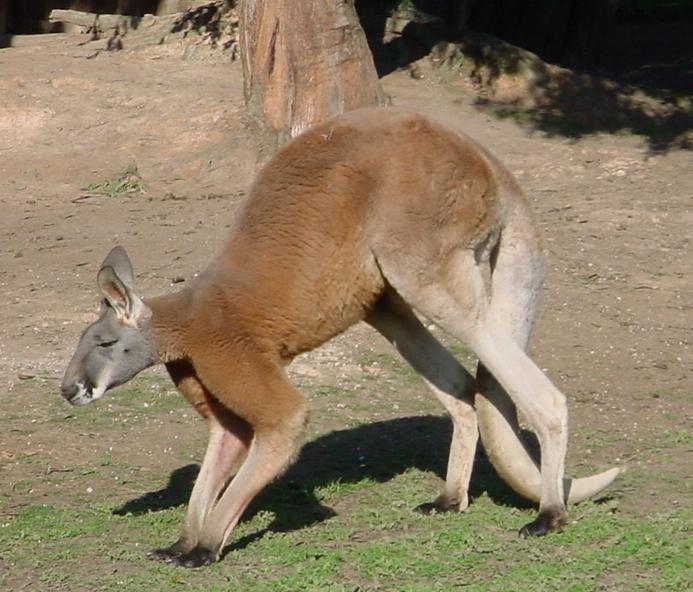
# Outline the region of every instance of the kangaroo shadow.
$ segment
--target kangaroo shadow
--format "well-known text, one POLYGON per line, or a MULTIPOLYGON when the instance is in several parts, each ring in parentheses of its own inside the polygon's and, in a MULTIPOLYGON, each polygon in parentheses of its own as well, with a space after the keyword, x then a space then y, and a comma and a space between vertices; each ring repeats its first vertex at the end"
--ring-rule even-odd
POLYGON ((112 514, 121 516, 128 515, 139 515, 154 511, 160 511, 186 504, 191 494, 193 486, 199 472, 199 464, 188 464, 171 472, 167 485, 163 488, 156 491, 149 492, 137 498, 128 501, 121 506, 113 510, 112 514))
MULTIPOLYGON (((331 483, 357 483, 366 479, 378 482, 386 482, 412 468, 433 473, 444 480, 452 429, 450 420, 443 416, 417 416, 393 419, 332 432, 307 443, 302 449, 298 459, 283 476, 264 490, 252 503, 244 515, 244 520, 251 519, 258 511, 271 511, 275 517, 271 524, 262 530, 237 540, 226 548, 226 552, 243 548, 268 532, 284 532, 303 528, 328 519, 336 514, 332 509, 322 505, 315 490, 331 483)), ((112 513, 117 515, 140 514, 186 505, 199 470, 198 465, 190 464, 173 471, 165 487, 128 501, 112 513)), ((525 508, 533 505, 508 488, 492 468, 480 446, 476 456, 470 487, 471 500, 486 492, 497 504, 525 508)), ((434 498, 438 491, 431 491, 429 501, 434 498)), ((533 435, 529 434, 529 441, 532 448, 533 435)))

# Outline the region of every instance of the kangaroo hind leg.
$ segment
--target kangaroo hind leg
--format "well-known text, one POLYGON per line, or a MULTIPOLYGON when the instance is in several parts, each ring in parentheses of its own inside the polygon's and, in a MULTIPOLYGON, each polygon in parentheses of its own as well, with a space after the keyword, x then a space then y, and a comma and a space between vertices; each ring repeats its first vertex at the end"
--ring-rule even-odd
MULTIPOLYGON (((492 294, 490 304, 490 315, 501 326, 507 329, 517 345, 525 351, 538 306, 544 271, 544 264, 540 241, 526 211, 517 208, 504 230, 499 244, 491 279, 492 294)), ((488 457, 501 477, 520 494, 535 502, 542 502, 542 478, 537 461, 527 451, 522 441, 515 405, 502 386, 480 363, 477 373, 478 392, 475 399, 481 437, 488 457)), ((619 473, 619 469, 612 469, 581 479, 564 478, 563 489, 566 502, 576 503, 598 494, 614 480, 619 473)), ((559 527, 564 518, 560 510, 545 506, 536 521, 523 527, 521 535, 539 535, 559 527)), ((562 396, 554 391, 553 407, 564 415, 565 403, 562 396)), ((542 472, 546 465, 542 459, 542 472)))
MULTIPOLYGON (((477 392, 475 398, 480 432, 486 453, 497 472, 515 490, 534 501, 544 503, 536 520, 520 529, 522 535, 541 535, 562 525, 565 518, 564 507, 547 502, 543 488, 538 460, 527 451, 522 439, 515 403, 491 372, 480 361, 477 371, 477 392)), ((505 228, 496 249, 491 277, 491 294, 488 315, 522 350, 526 351, 538 308, 544 273, 544 259, 539 239, 528 217, 521 211, 517 211, 510 225, 505 228)), ((554 418, 544 409, 544 416, 549 423, 558 421, 566 424, 558 433, 559 450, 567 447, 567 409, 563 395, 555 389, 547 389, 543 391, 549 409, 554 409, 554 418)), ((559 471, 563 473, 563 460, 557 455, 551 455, 542 443, 543 462, 553 462, 559 464, 559 471)))
POLYGON ((453 423, 453 431, 444 490, 433 502, 420 505, 416 510, 426 513, 436 511, 465 510, 469 502, 468 490, 478 438, 476 415, 472 402, 473 378, 423 325, 410 308, 398 295, 391 290, 365 319, 392 344, 412 367, 417 371, 451 416, 453 423))
POLYGON ((517 407, 523 412, 539 439, 541 450, 541 482, 540 515, 555 516, 550 526, 558 526, 565 515, 563 484, 564 461, 567 445, 567 412, 564 397, 525 353, 512 336, 512 330, 503 324, 505 320, 495 318, 488 287, 489 261, 479 259, 472 249, 459 249, 444 259, 432 262, 424 272, 420 270, 413 272, 399 265, 391 265, 387 259, 379 260, 385 276, 406 301, 449 333, 468 344, 488 370, 503 387, 517 407))

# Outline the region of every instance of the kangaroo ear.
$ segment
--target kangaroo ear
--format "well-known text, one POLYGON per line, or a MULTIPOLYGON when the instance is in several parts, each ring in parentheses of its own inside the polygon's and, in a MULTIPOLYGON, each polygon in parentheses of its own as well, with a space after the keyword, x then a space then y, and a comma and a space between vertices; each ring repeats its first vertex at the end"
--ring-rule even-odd
POLYGON ((113 310, 121 321, 136 327, 139 318, 144 314, 147 307, 133 291, 133 274, 132 267, 125 251, 122 247, 115 247, 105 259, 100 270, 97 275, 97 283, 107 303, 113 310))
POLYGON ((115 246, 109 253, 104 260, 101 266, 102 270, 107 267, 111 267, 116 275, 125 286, 131 290, 134 288, 134 275, 132 265, 128 256, 125 250, 122 246, 115 246))

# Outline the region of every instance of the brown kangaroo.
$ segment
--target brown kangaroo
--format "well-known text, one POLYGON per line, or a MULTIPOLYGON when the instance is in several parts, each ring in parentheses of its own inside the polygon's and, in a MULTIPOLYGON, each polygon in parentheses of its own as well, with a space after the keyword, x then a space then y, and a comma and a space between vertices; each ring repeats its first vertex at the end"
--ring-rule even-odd
POLYGON ((511 487, 539 504, 539 516, 520 531, 524 535, 541 535, 565 523, 565 501, 577 502, 601 491, 617 476, 619 469, 572 481, 563 478, 567 439, 567 411, 564 397, 525 353, 537 306, 544 268, 540 240, 521 189, 503 165, 471 140, 415 113, 365 108, 342 115, 311 129, 290 142, 262 169, 239 212, 226 246, 208 268, 180 292, 143 300, 134 292, 132 266, 122 247, 113 248, 97 275, 105 306, 99 319, 85 330, 62 383, 62 395, 73 404, 87 404, 155 363, 164 363, 175 385, 208 423, 210 441, 191 497, 184 530, 176 544, 152 553, 174 564, 195 567, 216 561, 230 533, 253 497, 286 468, 298 451, 308 415, 308 402, 287 380, 284 368, 295 356, 318 346, 363 319, 388 339, 423 378, 453 418, 454 428, 444 489, 437 499, 420 510, 464 510, 468 504, 468 488, 479 430, 491 461, 511 487), (474 380, 424 326, 414 310, 470 346, 481 362, 474 380), (541 473, 519 439, 515 405, 522 411, 539 439, 541 473))

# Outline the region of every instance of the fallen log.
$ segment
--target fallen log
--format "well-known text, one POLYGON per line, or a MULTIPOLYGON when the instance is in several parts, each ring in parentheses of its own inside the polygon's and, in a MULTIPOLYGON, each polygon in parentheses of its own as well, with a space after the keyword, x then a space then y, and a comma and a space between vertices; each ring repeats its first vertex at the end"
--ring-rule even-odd
POLYGON ((147 14, 141 17, 137 16, 110 14, 102 14, 72 10, 58 9, 54 9, 50 12, 49 19, 51 23, 63 23, 86 28, 90 28, 95 27, 103 31, 120 28, 135 29, 157 25, 173 23, 181 14, 175 14, 160 16, 156 16, 152 14, 147 14))
MULTIPOLYGON (((188 46, 204 44, 228 50, 233 61, 238 51, 238 16, 234 10, 227 8, 231 5, 223 0, 202 2, 198 7, 189 9, 184 12, 170 13, 159 16, 148 14, 141 16, 102 14, 73 10, 53 9, 49 17, 51 23, 59 23, 91 34, 91 39, 79 45, 106 39, 106 50, 123 49, 133 49, 182 40, 190 36, 188 46)), ((96 55, 102 50, 98 49, 96 55)))

